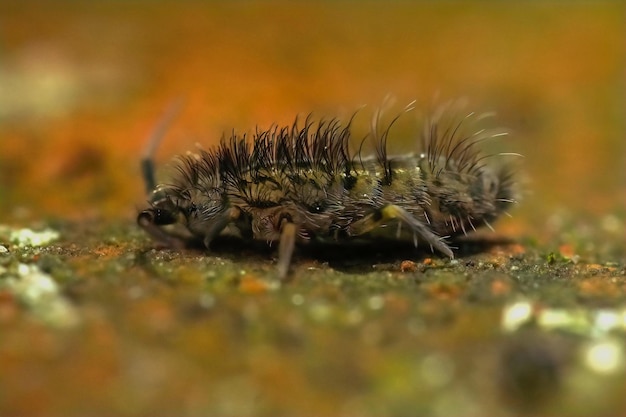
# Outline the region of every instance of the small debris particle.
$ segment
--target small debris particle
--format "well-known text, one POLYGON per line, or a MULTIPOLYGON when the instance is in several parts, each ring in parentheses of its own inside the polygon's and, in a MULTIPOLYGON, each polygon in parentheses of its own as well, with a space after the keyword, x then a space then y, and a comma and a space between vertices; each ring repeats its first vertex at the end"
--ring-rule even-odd
POLYGON ((401 262, 400 268, 401 272, 415 272, 417 269, 417 264, 414 262, 409 260, 405 260, 401 262))
POLYGON ((9 252, 9 251, 5 246, 1 245, 0 246, 0 254, 5 254, 9 252))

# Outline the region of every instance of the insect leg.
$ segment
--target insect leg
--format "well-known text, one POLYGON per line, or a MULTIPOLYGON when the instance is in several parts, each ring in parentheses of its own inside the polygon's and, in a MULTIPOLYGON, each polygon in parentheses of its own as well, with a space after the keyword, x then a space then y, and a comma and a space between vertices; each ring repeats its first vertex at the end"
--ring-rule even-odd
POLYGON ((206 249, 210 249, 210 244, 213 240, 216 237, 231 223, 239 219, 242 214, 240 208, 234 207, 221 213, 211 220, 211 225, 205 232, 205 236, 203 240, 203 243, 206 249))
POLYGON ((386 205, 361 219, 353 223, 349 227, 349 233, 352 235, 360 235, 368 232, 391 220, 396 219, 405 224, 414 232, 414 234, 425 241, 434 248, 451 258, 455 258, 450 248, 440 237, 435 234, 424 224, 403 208, 396 205, 386 205))
POLYGON ((283 280, 286 278, 291 261, 292 256, 294 251, 297 232, 297 228, 295 224, 284 219, 282 223, 281 232, 278 251, 279 257, 277 266, 279 279, 283 280))

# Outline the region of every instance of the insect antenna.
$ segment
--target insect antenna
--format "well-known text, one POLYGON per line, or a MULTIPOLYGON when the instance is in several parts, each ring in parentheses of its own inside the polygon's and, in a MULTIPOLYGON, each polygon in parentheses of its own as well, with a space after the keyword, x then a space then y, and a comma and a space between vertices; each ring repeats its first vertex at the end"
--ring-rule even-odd
POLYGON ((154 155, 157 149, 164 137, 167 130, 175 117, 179 114, 183 103, 183 99, 178 99, 169 105, 159 121, 148 137, 146 146, 143 153, 141 161, 141 170, 145 185, 147 194, 150 194, 156 187, 154 160, 154 155))

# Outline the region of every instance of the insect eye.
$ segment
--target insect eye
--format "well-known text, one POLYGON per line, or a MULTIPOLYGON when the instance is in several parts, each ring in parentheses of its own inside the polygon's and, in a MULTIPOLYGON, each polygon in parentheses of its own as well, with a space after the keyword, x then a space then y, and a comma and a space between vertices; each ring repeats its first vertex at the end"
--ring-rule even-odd
POLYGON ((345 189, 349 190, 353 188, 356 185, 357 179, 356 177, 349 174, 346 174, 345 178, 344 176, 344 185, 345 189))
POLYGON ((495 194, 496 192, 498 187, 498 183, 497 179, 492 177, 486 176, 483 181, 483 186, 487 193, 491 195, 495 194))
POLYGON ((495 180, 491 182, 490 185, 489 189, 490 193, 495 193, 497 188, 497 183, 495 180))
POLYGON ((145 210, 138 215, 137 222, 140 224, 146 225, 150 224, 159 225, 166 225, 171 224, 176 222, 176 217, 172 211, 158 208, 151 209, 145 210))

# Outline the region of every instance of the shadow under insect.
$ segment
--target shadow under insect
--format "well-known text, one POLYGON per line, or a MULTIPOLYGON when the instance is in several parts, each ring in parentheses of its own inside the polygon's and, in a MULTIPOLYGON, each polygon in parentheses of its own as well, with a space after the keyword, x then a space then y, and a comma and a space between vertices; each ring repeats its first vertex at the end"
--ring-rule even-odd
MULTIPOLYGON (((418 262, 433 256, 432 250, 428 247, 415 247, 412 242, 386 238, 374 240, 363 238, 357 238, 348 241, 336 242, 325 242, 313 241, 306 244, 298 245, 292 261, 292 267, 296 268, 304 261, 313 261, 324 264, 328 264, 331 268, 346 272, 370 272, 373 266, 383 264, 399 265, 402 261, 409 260, 418 262)), ((275 256, 276 248, 264 242, 233 236, 221 235, 211 242, 209 253, 235 262, 243 260, 263 262, 275 256)), ((473 236, 469 235, 449 242, 457 257, 461 259, 489 251, 492 247, 513 244, 514 240, 504 237, 495 237, 473 236)), ((188 249, 206 251, 203 242, 199 240, 189 242, 188 249)))
POLYGON ((362 253, 361 239, 369 239, 376 246, 389 245, 388 239, 409 242, 453 258, 455 254, 445 239, 467 233, 494 220, 514 202, 512 174, 508 166, 488 166, 476 145, 487 138, 499 136, 482 128, 466 134, 465 124, 472 118, 473 112, 455 121, 446 120, 440 112, 426 123, 419 152, 393 157, 387 153, 387 141, 391 127, 399 116, 383 127, 380 111, 373 119, 370 137, 375 147, 375 156, 353 155, 349 147, 352 118, 345 126, 337 119, 314 121, 308 116, 302 125, 297 119, 293 125, 259 130, 250 138, 234 134, 214 149, 180 157, 177 174, 167 184, 155 185, 151 153, 157 141, 154 137, 142 165, 151 206, 139 213, 137 223, 162 245, 172 248, 183 248, 201 243, 206 249, 215 249, 214 241, 224 234, 238 235, 244 240, 277 243, 278 251, 277 271, 280 278, 286 278, 295 247, 338 247, 332 253, 342 253, 342 260, 354 245, 362 253))

